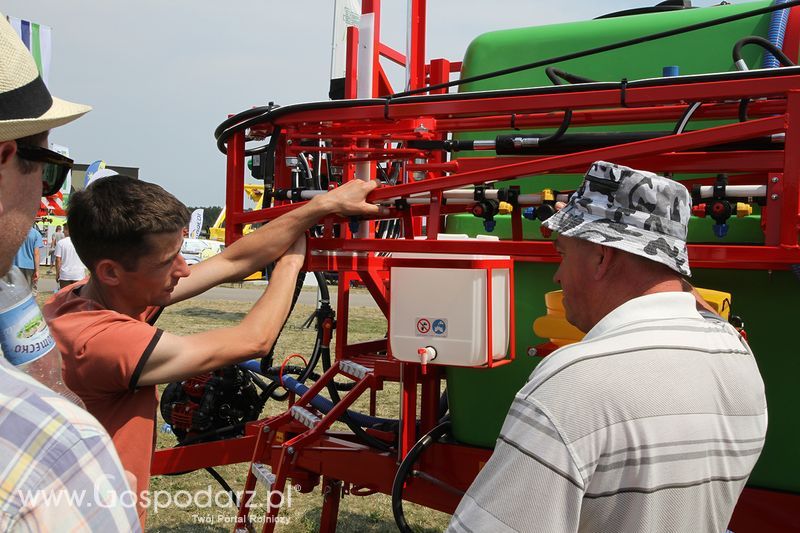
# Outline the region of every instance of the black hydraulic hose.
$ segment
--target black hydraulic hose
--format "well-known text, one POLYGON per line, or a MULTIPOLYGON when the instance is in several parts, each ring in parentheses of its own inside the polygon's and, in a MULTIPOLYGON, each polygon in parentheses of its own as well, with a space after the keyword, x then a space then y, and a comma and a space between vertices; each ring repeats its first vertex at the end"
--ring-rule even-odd
MULTIPOLYGON (((545 73, 554 85, 562 85, 563 81, 571 83, 591 83, 595 81, 584 77, 572 74, 551 66, 545 69, 545 73)), ((557 130, 552 134, 539 139, 538 144, 540 145, 554 142, 561 138, 566 132, 571 122, 572 114, 572 109, 566 109, 561 124, 557 130)))
POLYGON ((565 81, 571 84, 592 83, 596 82, 597 80, 592 79, 582 76, 570 73, 555 67, 549 66, 545 70, 546 75, 554 85, 562 85, 561 80, 565 81))
POLYGON ((398 467, 393 483, 391 497, 392 510, 395 521, 400 532, 407 533, 413 533, 405 518, 403 507, 403 491, 404 485, 413 466, 417 461, 420 455, 429 447, 450 431, 452 423, 448 420, 436 426, 417 441, 398 467))
POLYGON ((449 396, 446 388, 442 393, 440 397, 439 408, 439 416, 438 418, 441 422, 446 417, 449 411, 449 396))
MULTIPOLYGON (((247 126, 255 124, 273 124, 272 138, 269 145, 244 152, 250 154, 259 151, 274 150, 282 127, 278 122, 281 118, 300 112, 334 110, 361 106, 366 107, 381 107, 388 110, 393 104, 432 102, 446 102, 469 101, 500 97, 531 96, 547 94, 573 94, 593 90, 622 90, 657 86, 668 87, 703 82, 750 79, 755 78, 792 76, 800 74, 800 67, 791 67, 782 69, 770 69, 764 71, 731 72, 723 73, 701 74, 664 78, 645 79, 622 82, 603 82, 545 87, 533 87, 459 93, 451 93, 406 97, 393 99, 387 98, 315 102, 290 105, 270 111, 249 120, 247 126)), ((217 145, 222 152, 226 153, 225 143, 228 137, 219 137, 217 145)), ((471 145, 464 144, 456 149, 471 150, 471 145)), ((424 143, 428 141, 409 141, 408 145, 424 143)), ((468 141, 458 141, 452 140, 447 143, 468 143, 468 141)), ((234 130, 229 129, 225 135, 231 134, 234 130)))
POLYGON ((733 61, 739 70, 748 70, 747 65, 745 64, 741 54, 741 49, 748 44, 755 44, 770 52, 784 67, 795 65, 782 50, 766 39, 762 37, 753 35, 741 39, 735 43, 732 52, 733 61))
POLYGON ((218 125, 214 132, 214 138, 218 137, 224 130, 254 116, 260 115, 267 111, 278 107, 271 102, 268 106, 260 106, 248 109, 228 118, 218 125))
POLYGON ((747 113, 750 100, 749 98, 744 98, 740 101, 738 110, 739 122, 746 122, 748 119, 748 115, 747 113))
MULTIPOLYGON (((554 155, 568 153, 578 150, 589 150, 633 142, 660 138, 674 134, 669 131, 642 131, 640 132, 588 132, 564 135, 561 139, 554 143, 543 146, 535 145, 525 145, 522 141, 529 137, 536 138, 538 134, 522 135, 502 135, 497 137, 495 150, 498 155, 554 155)), ((703 151, 760 150, 775 150, 775 145, 770 136, 761 136, 756 138, 704 147, 703 151)))
POLYGON ((509 68, 461 79, 393 94, 388 98, 396 98, 429 92, 484 80, 567 61, 621 48, 652 41, 703 29, 792 7, 800 5, 800 0, 791 0, 781 4, 777 4, 713 20, 702 22, 644 36, 617 42, 602 46, 549 58, 509 68))
POLYGON ((232 500, 238 508, 239 502, 235 492, 221 475, 212 467, 206 467, 205 470, 218 482, 225 492, 226 492, 231 496, 232 500))
MULTIPOLYGON (((739 70, 749 70, 741 55, 741 49, 748 44, 757 44, 772 54, 784 67, 796 66, 787 56, 770 41, 759 36, 750 36, 739 40, 735 44, 732 51, 732 56, 735 64, 739 70)), ((747 113, 750 99, 745 97, 740 100, 738 112, 740 122, 745 122, 748 120, 747 113)))

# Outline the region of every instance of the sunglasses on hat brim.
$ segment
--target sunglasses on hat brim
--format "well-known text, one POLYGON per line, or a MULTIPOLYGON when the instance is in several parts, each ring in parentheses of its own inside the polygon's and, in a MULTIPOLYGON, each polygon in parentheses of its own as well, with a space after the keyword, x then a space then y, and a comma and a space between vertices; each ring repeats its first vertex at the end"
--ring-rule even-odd
POLYGON ((18 157, 30 161, 43 163, 44 165, 42 176, 42 196, 50 196, 55 194, 60 190, 70 171, 73 165, 73 160, 61 154, 45 148, 31 145, 21 144, 17 143, 17 153, 18 157))

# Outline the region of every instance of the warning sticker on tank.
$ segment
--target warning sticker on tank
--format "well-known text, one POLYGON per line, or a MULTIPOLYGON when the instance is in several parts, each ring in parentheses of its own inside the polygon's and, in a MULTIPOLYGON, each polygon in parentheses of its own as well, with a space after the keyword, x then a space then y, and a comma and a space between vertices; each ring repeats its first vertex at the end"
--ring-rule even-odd
POLYGON ((447 337, 448 329, 448 319, 440 318, 416 317, 416 336, 431 337, 447 337))

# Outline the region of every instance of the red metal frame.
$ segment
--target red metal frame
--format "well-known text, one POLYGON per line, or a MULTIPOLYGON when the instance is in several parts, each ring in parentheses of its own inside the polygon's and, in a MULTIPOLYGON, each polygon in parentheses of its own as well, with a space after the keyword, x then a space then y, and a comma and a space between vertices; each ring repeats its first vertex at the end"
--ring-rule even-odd
MULTIPOLYGON (((557 262, 558 256, 549 240, 523 240, 523 221, 518 208, 512 214, 512 241, 436 241, 443 215, 467 210, 464 205, 445 204, 443 190, 490 183, 503 187, 506 180, 541 175, 583 173, 590 163, 602 159, 659 172, 699 174, 686 184, 708 184, 718 172, 730 173, 730 184, 767 184, 768 192, 762 214, 764 245, 697 244, 688 246, 693 268, 784 269, 800 262, 800 158, 800 75, 708 80, 682 85, 628 86, 623 97, 619 88, 575 92, 466 94, 454 100, 404 98, 383 105, 298 109, 280 116, 281 136, 277 145, 275 187, 290 188, 291 176, 283 157, 311 149, 299 142, 305 139, 329 141, 323 150, 329 166, 341 165, 345 182, 355 178, 356 163, 403 161, 404 169, 399 185, 382 187, 371 194, 369 201, 390 203, 413 194, 430 197, 430 204, 395 208, 382 218, 401 218, 405 234, 403 239, 352 238, 343 219, 327 218, 323 238, 310 239, 309 270, 337 270, 340 276, 336 332, 336 364, 294 404, 303 406, 339 371, 339 362, 352 359, 370 370, 358 383, 357 389, 313 430, 300 425, 287 413, 248 425, 245 438, 158 451, 153 464, 153 475, 248 460, 272 465, 279 486, 290 476, 307 491, 322 480, 324 500, 320 531, 335 531, 340 494, 390 493, 397 466, 422 433, 436 425, 441 371, 433 364, 423 377, 417 364, 399 362, 387 356, 386 338, 350 345, 347 334, 350 281, 362 281, 387 317, 390 313, 388 284, 391 262, 384 252, 507 255, 514 261, 557 262), (621 145, 554 156, 476 157, 448 160, 444 152, 407 148, 408 140, 440 140, 465 132, 556 127, 563 120, 563 109, 573 110, 571 125, 653 124, 676 121, 683 113, 687 102, 704 102, 693 118, 728 121, 725 125, 621 145), (361 392, 375 393, 385 380, 401 381, 400 430, 396 454, 380 452, 356 442, 352 434, 327 431, 328 424, 361 392), (786 142, 773 150, 724 152, 706 150, 709 146, 783 132, 786 142), (738 123, 738 99, 750 97, 749 122, 738 123), (333 224, 340 224, 342 237, 333 238, 333 224), (418 398, 422 418, 417 426, 418 398)), ((362 12, 374 14, 372 96, 385 95, 393 91, 378 58, 407 65, 409 89, 447 81, 462 65, 438 58, 425 65, 425 0, 411 1, 412 27, 408 57, 380 42, 380 0, 364 0, 362 12)), ((272 220, 302 204, 279 203, 246 213, 243 205, 245 137, 239 132, 228 141, 226 242, 239 239, 244 224, 272 220)), ((434 444, 418 464, 426 472, 460 490, 465 490, 492 452, 463 445, 434 444)), ((448 513, 455 510, 459 497, 423 479, 408 481, 404 498, 448 513)), ((741 508, 756 509, 797 504, 798 496, 745 489, 741 508)), ((358 30, 348 29, 345 97, 356 98, 358 30)), ((791 9, 783 50, 796 61, 800 39, 800 8, 791 9)), ((737 509, 733 521, 736 530, 748 531, 748 517, 737 509)), ((272 135, 272 122, 251 127, 252 137, 272 135)), ((791 523, 777 516, 776 529, 791 523)), ((263 530, 270 532, 275 523, 266 522, 263 530)), ((250 475, 245 490, 256 485, 250 475)), ((513 315, 510 347, 513 355, 513 315)), ((330 323, 325 342, 331 343, 330 323)))

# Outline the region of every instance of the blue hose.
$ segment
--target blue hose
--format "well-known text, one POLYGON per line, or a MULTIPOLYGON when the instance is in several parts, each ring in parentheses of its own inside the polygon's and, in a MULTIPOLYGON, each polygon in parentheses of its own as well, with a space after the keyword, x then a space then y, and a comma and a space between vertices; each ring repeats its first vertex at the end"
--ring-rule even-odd
MULTIPOLYGON (((778 48, 782 49, 790 9, 774 10, 771 15, 767 37, 767 40, 778 48)), ((777 68, 781 66, 777 58, 767 51, 765 51, 763 57, 762 64, 762 68, 777 68)), ((785 3, 788 0, 773 0, 772 5, 777 5, 785 3)))
MULTIPOLYGON (((357 424, 363 427, 372 427, 383 424, 397 424, 398 420, 374 417, 349 410, 347 410, 348 416, 357 424)), ((298 396, 302 396, 309 388, 299 382, 291 376, 283 376, 283 383, 287 389, 292 391, 298 396)), ((310 402, 315 408, 324 413, 328 413, 334 406, 333 402, 322 396, 317 395, 310 402)), ((261 367, 258 361, 252 360, 241 363, 238 366, 261 375, 261 367)), ((275 381, 278 379, 277 376, 264 376, 275 381)))

